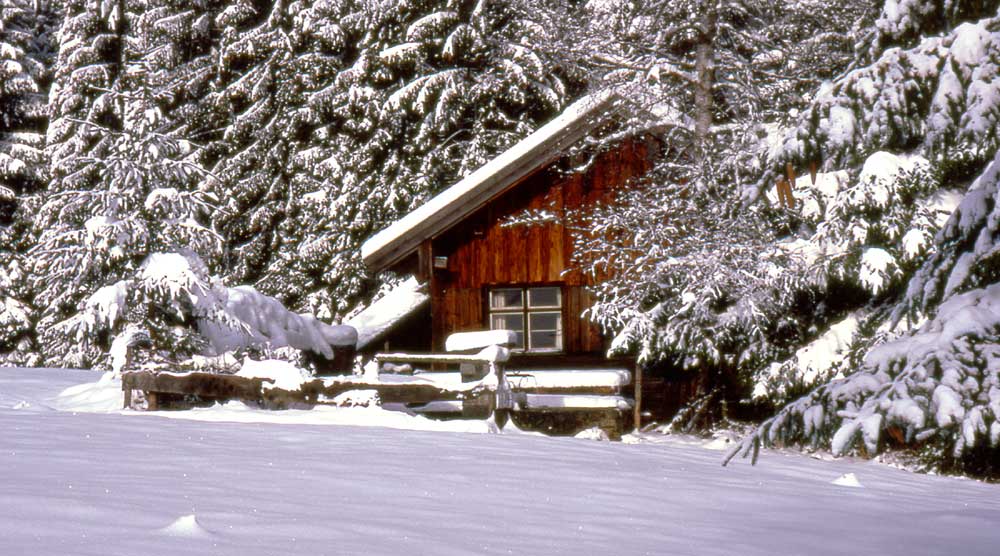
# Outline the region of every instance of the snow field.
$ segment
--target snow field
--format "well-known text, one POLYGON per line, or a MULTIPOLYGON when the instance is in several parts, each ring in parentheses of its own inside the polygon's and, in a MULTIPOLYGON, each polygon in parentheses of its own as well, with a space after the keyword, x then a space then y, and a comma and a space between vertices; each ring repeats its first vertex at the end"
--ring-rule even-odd
MULTIPOLYGON (((995 554, 1000 532, 995 525, 1000 503, 998 487, 971 481, 913 474, 868 462, 818 460, 795 454, 765 452, 756 468, 741 460, 721 468, 722 451, 707 449, 704 443, 654 435, 617 443, 511 434, 467 434, 357 426, 322 426, 300 422, 309 412, 228 411, 249 421, 282 416, 286 423, 198 421, 162 418, 168 414, 109 411, 111 389, 79 387, 57 398, 64 388, 97 379, 98 374, 80 371, 4 369, 0 371, 0 493, 0 554, 41 556, 52 555, 214 554, 247 556, 281 554, 811 554, 995 554), (864 488, 832 484, 847 474, 864 488), (72 412, 72 407, 104 413, 72 412)), ((339 410, 363 423, 361 407, 339 410)), ((403 416, 419 428, 421 419, 403 416)), ((172 418, 198 412, 172 412, 172 418)))

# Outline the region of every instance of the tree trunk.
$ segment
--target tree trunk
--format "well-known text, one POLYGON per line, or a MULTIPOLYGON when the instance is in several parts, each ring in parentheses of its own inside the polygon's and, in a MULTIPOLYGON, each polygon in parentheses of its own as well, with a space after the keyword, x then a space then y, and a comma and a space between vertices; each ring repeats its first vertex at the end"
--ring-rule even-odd
POLYGON ((713 91, 715 78, 714 43, 717 31, 717 0, 708 0, 705 4, 703 9, 699 41, 696 47, 696 55, 695 68, 697 81, 694 98, 696 114, 695 129, 696 149, 698 154, 702 155, 706 152, 709 140, 709 135, 713 119, 713 91))

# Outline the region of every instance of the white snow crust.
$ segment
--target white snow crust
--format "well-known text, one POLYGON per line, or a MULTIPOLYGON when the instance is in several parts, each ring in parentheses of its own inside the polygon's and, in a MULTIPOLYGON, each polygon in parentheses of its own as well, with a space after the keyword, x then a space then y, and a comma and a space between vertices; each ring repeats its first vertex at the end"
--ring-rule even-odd
POLYGON ((353 317, 347 320, 345 324, 357 330, 357 347, 359 351, 364 350, 381 337, 400 321, 429 303, 430 297, 426 291, 426 287, 418 282, 415 277, 411 276, 394 288, 387 294, 353 317))
MULTIPOLYGON (((932 554, 995 555, 1000 539, 995 517, 1000 510, 1000 487, 972 481, 910 473, 871 462, 850 460, 824 461, 792 453, 764 451, 756 468, 740 460, 721 468, 719 452, 697 439, 634 434, 621 443, 510 434, 464 434, 316 424, 313 411, 228 410, 247 419, 186 419, 222 413, 223 409, 182 412, 81 412, 79 384, 95 380, 93 371, 2 369, 0 373, 0 493, 0 553, 32 556, 169 554, 173 556, 266 556, 276 554, 456 555, 477 554, 673 554, 770 556, 867 554, 894 555, 932 554), (864 489, 831 485, 831 478, 851 474, 864 479, 864 489), (76 394, 57 395, 70 386, 76 394)), ((324 413, 346 415, 341 422, 373 423, 380 408, 332 408, 324 413)), ((408 416, 411 423, 431 422, 408 416)))
POLYGON ((516 343, 516 333, 508 330, 482 330, 484 331, 465 332, 455 333, 448 336, 445 343, 445 350, 449 352, 476 350, 492 346, 508 346, 516 343))
POLYGON ((357 340, 357 332, 349 326, 330 326, 309 315, 302 315, 289 311, 277 299, 260 293, 250 286, 239 286, 234 288, 227 288, 224 303, 227 313, 234 316, 247 325, 247 330, 233 329, 204 320, 199 322, 199 331, 208 337, 217 351, 222 352, 251 345, 267 345, 273 348, 290 347, 322 354, 329 359, 333 358, 332 346, 353 346, 357 340))
POLYGON ((240 370, 235 374, 242 377, 267 379, 272 382, 263 384, 264 389, 276 388, 291 391, 299 389, 303 383, 313 380, 313 376, 307 371, 299 368, 289 362, 278 360, 266 360, 258 361, 248 358, 243 363, 240 370))

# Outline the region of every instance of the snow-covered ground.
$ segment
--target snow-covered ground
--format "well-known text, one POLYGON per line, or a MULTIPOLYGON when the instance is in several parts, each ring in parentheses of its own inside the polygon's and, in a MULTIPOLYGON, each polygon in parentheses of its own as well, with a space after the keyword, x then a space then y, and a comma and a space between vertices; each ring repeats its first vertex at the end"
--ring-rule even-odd
POLYGON ((722 452, 704 443, 665 437, 644 437, 620 444, 518 434, 469 434, 487 429, 479 423, 439 423, 369 408, 268 412, 233 405, 192 412, 158 413, 121 412, 115 386, 66 388, 96 380, 101 375, 82 371, 0 369, 0 555, 233 555, 340 554, 647 554, 836 555, 997 554, 1000 546, 1000 487, 967 480, 913 474, 865 461, 825 461, 790 453, 764 452, 756 468, 741 460, 721 468, 722 452), (363 420, 391 426, 349 426, 363 420))

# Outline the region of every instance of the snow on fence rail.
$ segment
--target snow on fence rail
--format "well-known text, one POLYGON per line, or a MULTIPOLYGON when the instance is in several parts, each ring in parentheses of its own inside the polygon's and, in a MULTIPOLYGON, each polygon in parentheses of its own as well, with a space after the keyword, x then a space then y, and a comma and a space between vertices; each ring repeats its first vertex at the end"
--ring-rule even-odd
POLYGON ((274 409, 335 404, 334 399, 343 393, 361 390, 372 390, 378 393, 380 400, 385 403, 427 403, 438 400, 470 400, 483 396, 489 396, 496 388, 487 382, 471 383, 458 388, 441 386, 425 382, 412 382, 408 383, 371 381, 363 377, 343 377, 320 379, 304 382, 297 389, 289 390, 273 386, 273 379, 226 375, 200 372, 176 373, 145 371, 123 372, 124 407, 141 410, 140 399, 145 398, 145 409, 154 410, 187 406, 184 396, 196 396, 205 401, 223 401, 236 400, 274 409))
POLYGON ((124 372, 122 378, 125 407, 150 410, 190 407, 192 397, 205 402, 237 400, 269 409, 301 408, 322 405, 340 405, 338 396, 357 391, 375 392, 381 404, 400 404, 420 413, 459 413, 463 418, 486 419, 495 427, 503 428, 512 413, 541 414, 574 412, 600 414, 596 421, 612 436, 619 436, 624 430, 624 417, 633 406, 633 402, 620 394, 632 378, 627 370, 511 370, 504 368, 510 353, 504 346, 493 344, 480 348, 474 343, 458 342, 465 351, 480 350, 475 353, 385 353, 376 355, 373 368, 367 374, 286 381, 260 372, 268 362, 246 362, 244 370, 252 363, 253 371, 230 375, 199 372, 183 373, 144 371, 124 372), (414 366, 451 369, 443 371, 414 371, 414 366))

